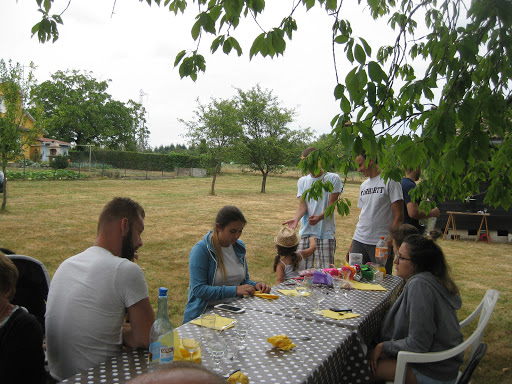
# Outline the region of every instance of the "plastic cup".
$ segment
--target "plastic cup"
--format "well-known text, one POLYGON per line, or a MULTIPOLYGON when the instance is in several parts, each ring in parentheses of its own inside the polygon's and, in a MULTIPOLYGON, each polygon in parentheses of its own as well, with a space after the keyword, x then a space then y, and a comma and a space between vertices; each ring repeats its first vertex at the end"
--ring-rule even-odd
POLYGON ((349 256, 349 265, 352 266, 356 264, 361 265, 362 265, 363 259, 363 255, 360 253, 350 253, 349 256))

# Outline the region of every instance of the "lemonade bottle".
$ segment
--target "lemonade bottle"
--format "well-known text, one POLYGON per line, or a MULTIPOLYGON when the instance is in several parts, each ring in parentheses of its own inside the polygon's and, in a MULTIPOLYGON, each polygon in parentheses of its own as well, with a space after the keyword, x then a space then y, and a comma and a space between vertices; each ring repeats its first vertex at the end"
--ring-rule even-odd
POLYGON ((385 266, 387 261, 388 255, 388 248, 384 236, 381 236, 380 239, 377 244, 375 250, 375 256, 376 264, 378 265, 378 269, 383 273, 383 277, 385 277, 386 273, 386 271, 385 266))

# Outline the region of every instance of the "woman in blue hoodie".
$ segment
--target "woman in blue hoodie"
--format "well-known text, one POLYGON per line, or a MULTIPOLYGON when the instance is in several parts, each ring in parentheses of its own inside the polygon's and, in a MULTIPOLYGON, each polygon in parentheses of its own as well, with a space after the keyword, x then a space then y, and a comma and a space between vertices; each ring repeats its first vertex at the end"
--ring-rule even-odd
POLYGON ((204 313, 207 308, 217 304, 232 301, 243 295, 252 295, 257 290, 266 293, 270 292, 270 287, 263 283, 250 280, 247 265, 245 244, 239 239, 246 224, 246 219, 240 210, 233 206, 225 206, 218 212, 213 230, 207 233, 192 249, 189 256, 189 295, 184 315, 184 324, 204 313))
MULTIPOLYGON (((396 358, 399 351, 423 352, 438 352, 453 348, 463 341, 456 312, 462 304, 458 289, 451 277, 443 252, 433 240, 420 235, 409 235, 403 241, 394 260, 397 275, 406 280, 404 290, 385 317, 381 330, 381 341, 370 354, 370 363, 374 376, 374 381, 386 380, 393 381, 396 367, 396 358)), ((408 364, 405 383, 447 384, 455 383, 464 354, 462 353, 450 359, 436 363, 422 364, 408 364)))

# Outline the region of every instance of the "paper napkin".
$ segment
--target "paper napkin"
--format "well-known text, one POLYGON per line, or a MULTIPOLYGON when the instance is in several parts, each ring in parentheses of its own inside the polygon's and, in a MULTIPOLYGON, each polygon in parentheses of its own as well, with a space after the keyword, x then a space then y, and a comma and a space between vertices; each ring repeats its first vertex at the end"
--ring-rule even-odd
MULTIPOLYGON (((224 317, 217 315, 216 314, 217 318, 214 327, 207 327, 218 330, 222 330, 227 329, 233 327, 236 321, 236 320, 229 318, 224 317)), ((202 326, 200 317, 195 319, 191 321, 190 322, 190 323, 202 326)))
MULTIPOLYGON (((299 296, 299 294, 297 290, 295 289, 280 289, 277 291, 287 296, 299 296)), ((309 296, 309 292, 308 292, 303 296, 309 296)))
POLYGON ((353 285, 354 289, 362 290, 375 291, 387 291, 387 289, 386 289, 380 285, 377 284, 363 283, 355 281, 353 281, 353 285))
POLYGON ((276 295, 260 292, 262 291, 256 291, 254 294, 254 296, 266 299, 278 299, 279 297, 280 296, 276 295))
POLYGON ((341 313, 332 311, 327 309, 328 310, 323 310, 321 311, 323 316, 334 319, 339 320, 341 320, 359 317, 361 316, 358 314, 353 313, 349 312, 343 312, 341 313))

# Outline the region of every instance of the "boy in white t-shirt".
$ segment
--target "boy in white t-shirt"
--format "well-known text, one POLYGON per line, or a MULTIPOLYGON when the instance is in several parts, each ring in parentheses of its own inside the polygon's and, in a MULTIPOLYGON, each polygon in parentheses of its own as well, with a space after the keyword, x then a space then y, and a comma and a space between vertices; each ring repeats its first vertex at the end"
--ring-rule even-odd
MULTIPOLYGON (((370 261, 375 263, 375 247, 381 236, 388 238, 390 228, 395 227, 401 224, 403 220, 403 195, 400 183, 390 179, 386 181, 381 177, 381 170, 374 159, 369 159, 366 166, 366 155, 364 151, 355 159, 358 166, 358 171, 369 178, 361 184, 358 202, 358 208, 361 208, 359 219, 349 251, 363 254, 363 264, 370 261)), ((386 266, 386 273, 392 274, 393 260, 393 253, 389 251, 386 266)), ((387 240, 388 248, 391 249, 390 239, 387 240)))
MULTIPOLYGON (((301 240, 299 246, 299 250, 310 248, 310 237, 316 237, 316 249, 314 254, 306 259, 306 269, 314 267, 315 257, 317 261, 317 268, 329 268, 334 262, 334 257, 336 246, 335 232, 336 230, 334 214, 327 218, 324 217, 324 213, 327 207, 335 202, 343 191, 343 186, 340 178, 336 173, 326 172, 322 169, 318 175, 309 174, 300 178, 297 185, 298 187, 297 197, 299 202, 294 218, 284 222, 283 225, 288 225, 289 228, 295 229, 300 221, 301 225, 299 233, 301 240), (333 186, 332 192, 324 191, 322 197, 316 201, 312 199, 306 201, 302 199, 303 193, 310 188, 316 180, 321 180, 325 182, 329 181, 333 186)), ((302 158, 304 158, 317 149, 310 147, 303 151, 302 158)))

